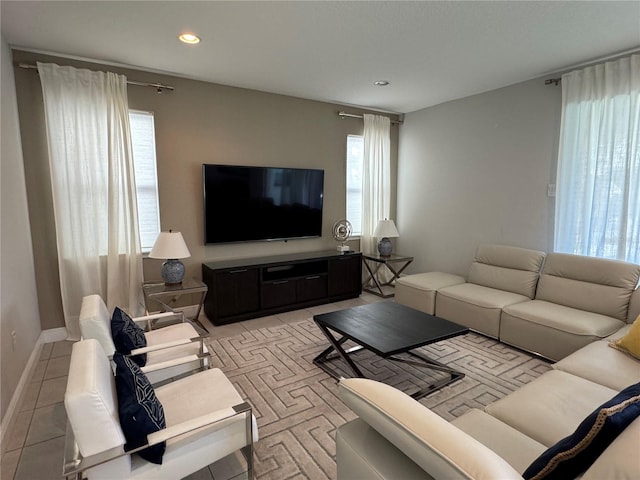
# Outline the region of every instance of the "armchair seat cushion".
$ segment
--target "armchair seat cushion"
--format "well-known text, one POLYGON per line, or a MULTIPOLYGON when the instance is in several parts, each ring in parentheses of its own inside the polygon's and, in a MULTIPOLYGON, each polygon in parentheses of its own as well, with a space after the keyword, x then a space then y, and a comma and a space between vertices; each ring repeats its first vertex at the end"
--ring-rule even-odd
MULTIPOLYGON (((168 427, 196 418, 209 413, 214 409, 222 409, 243 403, 243 400, 232 384, 220 369, 212 368, 183 378, 178 382, 173 382, 157 387, 155 393, 165 410, 165 420, 168 427), (194 395, 195 390, 198 394, 194 395)), ((233 422, 237 422, 237 419, 229 419, 218 423, 208 431, 224 428, 233 422)), ((253 434, 254 442, 258 440, 257 422, 253 418, 253 434)), ((176 439, 168 441, 169 445, 176 442, 176 439)), ((230 451, 241 448, 240 446, 230 451)), ((244 425, 243 421, 239 424, 244 425)))
MULTIPOLYGON (((191 324, 184 322, 153 330, 145 333, 147 342, 147 346, 152 347, 168 343, 178 339, 198 338, 199 334, 191 324)), ((176 359, 192 354, 199 354, 200 342, 193 342, 193 343, 182 345, 179 347, 170 348, 148 352, 147 359, 148 364, 153 364, 176 359)))

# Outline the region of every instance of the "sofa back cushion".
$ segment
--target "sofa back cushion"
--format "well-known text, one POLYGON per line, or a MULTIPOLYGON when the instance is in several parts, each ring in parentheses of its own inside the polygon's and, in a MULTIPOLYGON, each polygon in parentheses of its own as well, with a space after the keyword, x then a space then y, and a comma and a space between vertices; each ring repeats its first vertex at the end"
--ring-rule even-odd
POLYGON ((109 360, 96 340, 90 339, 78 342, 73 345, 67 384, 64 400, 66 412, 80 451, 83 456, 92 455, 125 444, 125 438, 119 422, 115 381, 109 360))
POLYGON ((107 355, 111 357, 115 351, 115 346, 112 339, 111 328, 111 317, 105 304, 100 295, 95 294, 83 297, 79 319, 81 334, 83 339, 94 339, 98 341, 107 355))
POLYGON ((560 253, 551 253, 547 255, 538 285, 536 299, 542 300, 582 310, 609 316, 626 322, 630 299, 640 276, 640 265, 633 264, 615 260, 560 253))
POLYGON ((530 299, 534 298, 540 270, 545 257, 543 252, 516 247, 499 245, 479 245, 474 259, 469 271, 468 282, 488 287, 506 291, 526 296, 530 299))

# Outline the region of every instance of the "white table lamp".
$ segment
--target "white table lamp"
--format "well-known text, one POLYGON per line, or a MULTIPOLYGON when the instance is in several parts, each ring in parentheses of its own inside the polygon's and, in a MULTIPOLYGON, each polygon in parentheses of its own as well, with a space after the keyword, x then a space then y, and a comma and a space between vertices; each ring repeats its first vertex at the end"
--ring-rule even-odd
POLYGON ((170 230, 166 233, 161 231, 149 255, 150 258, 162 259, 166 259, 162 266, 161 275, 166 285, 176 285, 182 283, 185 271, 184 265, 179 259, 190 257, 190 253, 187 247, 181 232, 174 232, 170 230))
POLYGON ((392 249, 392 244, 389 238, 392 237, 399 237, 399 234, 393 220, 383 219, 385 220, 380 220, 375 230, 374 235, 376 238, 380 239, 378 245, 378 251, 380 255, 386 257, 391 255, 392 249))

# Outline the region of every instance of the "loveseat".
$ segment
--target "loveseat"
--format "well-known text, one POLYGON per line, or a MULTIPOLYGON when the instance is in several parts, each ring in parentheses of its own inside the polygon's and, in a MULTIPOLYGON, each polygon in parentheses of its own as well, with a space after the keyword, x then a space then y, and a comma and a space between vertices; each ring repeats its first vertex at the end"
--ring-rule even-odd
MULTIPOLYGON (((572 434, 578 425, 597 408, 614 397, 627 386, 640 382, 640 361, 608 345, 610 339, 622 336, 630 327, 625 327, 613 337, 590 343, 554 365, 553 369, 482 410, 472 409, 449 423, 415 400, 393 387, 372 380, 360 378, 341 379, 339 389, 341 398, 359 417, 340 427, 336 435, 338 480, 374 479, 521 479, 531 463, 558 441, 572 434)), ((625 479, 640 479, 640 417, 631 422, 595 459, 582 475, 582 480, 625 479)), ((635 396, 634 408, 639 409, 640 396, 635 396)), ((579 474, 559 478, 576 478, 579 474)), ((585 466, 584 457, 579 457, 585 466)))
POLYGON ((640 276, 640 265, 614 260, 557 253, 546 253, 517 247, 500 245, 479 245, 466 278, 440 272, 431 272, 405 276, 396 282, 396 301, 406 305, 469 327, 474 330, 504 342, 553 360, 559 360, 588 344, 613 334, 635 319, 640 309, 640 292, 637 287, 640 276))

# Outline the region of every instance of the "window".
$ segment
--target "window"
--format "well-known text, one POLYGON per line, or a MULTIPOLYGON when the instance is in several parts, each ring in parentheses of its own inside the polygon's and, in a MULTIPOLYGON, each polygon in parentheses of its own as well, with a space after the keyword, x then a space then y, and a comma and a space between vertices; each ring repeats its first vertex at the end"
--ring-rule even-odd
POLYGON ((135 171, 139 227, 142 252, 150 251, 160 231, 160 225, 158 195, 154 125, 154 117, 152 112, 130 110, 129 114, 131 130, 131 136, 135 171))
POLYGON ((557 185, 555 231, 555 251, 623 260, 640 263, 640 149, 637 134, 640 123, 640 54, 632 57, 575 71, 562 76, 563 90, 563 105, 557 185))
POLYGON ((353 235, 361 235, 362 231, 362 184, 363 162, 363 151, 364 145, 362 136, 354 135, 348 135, 347 139, 346 172, 346 218, 352 224, 353 230, 353 235))

